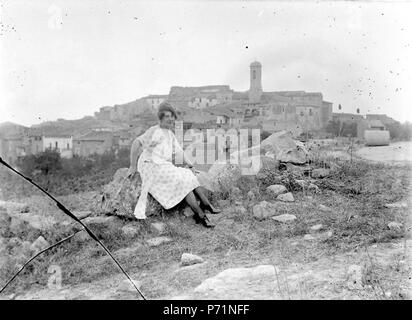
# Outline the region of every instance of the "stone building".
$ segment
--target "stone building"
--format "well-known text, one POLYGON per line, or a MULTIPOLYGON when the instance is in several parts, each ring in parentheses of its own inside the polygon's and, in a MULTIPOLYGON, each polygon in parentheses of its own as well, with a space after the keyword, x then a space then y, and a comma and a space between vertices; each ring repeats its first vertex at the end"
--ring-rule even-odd
POLYGON ((327 122, 332 119, 332 102, 324 101, 322 93, 318 92, 292 91, 279 91, 269 92, 263 91, 262 78, 262 66, 260 62, 255 61, 250 64, 250 89, 244 92, 235 91, 228 85, 216 85, 193 87, 172 86, 168 95, 150 95, 126 104, 118 105, 111 107, 103 107, 94 115, 98 118, 114 121, 137 121, 143 117, 155 115, 158 107, 164 101, 169 101, 177 110, 181 118, 185 121, 200 124, 220 124, 249 127, 258 127, 271 132, 281 130, 287 130, 297 135, 305 131, 320 130, 326 127, 327 122), (216 110, 225 114, 217 115, 216 110))
POLYGON ((46 151, 47 149, 51 150, 55 150, 59 152, 61 157, 64 158, 71 158, 73 155, 73 139, 71 135, 68 135, 56 134, 54 135, 43 135, 41 140, 42 142, 42 151, 46 151))
POLYGON ((78 156, 87 157, 93 154, 102 154, 110 150, 114 147, 114 136, 113 132, 103 131, 91 131, 81 136, 79 136, 73 139, 73 153, 78 156))
POLYGON ((214 119, 217 124, 233 124, 233 126, 258 127, 271 132, 282 130, 287 130, 297 135, 305 131, 323 129, 332 118, 332 103, 324 100, 321 92, 290 91, 264 92, 262 84, 262 64, 256 61, 250 64, 250 86, 247 92, 236 92, 227 85, 217 85, 197 87, 171 87, 167 100, 178 109, 182 110, 184 120, 189 117, 192 122, 205 123, 207 118, 205 112, 219 117, 214 119), (192 113, 190 109, 201 110, 202 112, 192 113), (216 114, 217 108, 221 114, 216 114))

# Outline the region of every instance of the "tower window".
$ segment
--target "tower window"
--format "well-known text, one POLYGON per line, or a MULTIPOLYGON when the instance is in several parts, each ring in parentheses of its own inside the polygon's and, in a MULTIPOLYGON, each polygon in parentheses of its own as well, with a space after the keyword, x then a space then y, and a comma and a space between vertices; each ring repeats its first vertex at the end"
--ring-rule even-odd
POLYGON ((254 70, 253 69, 252 74, 253 79, 256 79, 256 70, 254 70))

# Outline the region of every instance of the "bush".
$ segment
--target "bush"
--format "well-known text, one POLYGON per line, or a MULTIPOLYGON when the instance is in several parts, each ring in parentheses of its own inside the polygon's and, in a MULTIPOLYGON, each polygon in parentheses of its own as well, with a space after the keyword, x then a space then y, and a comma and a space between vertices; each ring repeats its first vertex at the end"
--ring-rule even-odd
MULTIPOLYGON (((130 149, 126 148, 118 150, 112 150, 101 155, 95 154, 87 158, 81 157, 76 155, 69 159, 61 159, 59 152, 52 150, 48 150, 39 154, 22 157, 19 161, 18 166, 20 171, 27 176, 32 179, 46 190, 55 195, 65 195, 79 192, 94 191, 109 183, 113 178, 115 172, 120 168, 129 167, 130 163, 130 149)), ((1 181, 7 188, 3 189, 5 198, 32 195, 34 187, 23 188, 28 184, 18 177, 8 172, 1 173, 1 181)))

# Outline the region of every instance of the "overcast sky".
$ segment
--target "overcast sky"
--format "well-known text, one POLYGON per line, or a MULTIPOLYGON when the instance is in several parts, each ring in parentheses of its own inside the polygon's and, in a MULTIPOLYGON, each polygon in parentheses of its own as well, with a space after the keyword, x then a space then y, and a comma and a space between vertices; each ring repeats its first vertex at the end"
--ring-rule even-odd
POLYGON ((59 118, 75 119, 92 114, 101 107, 129 102, 148 94, 167 94, 171 86, 193 86, 225 84, 238 91, 249 90, 249 64, 256 59, 262 63, 262 81, 264 91, 300 90, 322 92, 325 100, 333 102, 335 112, 339 103, 345 112, 355 112, 358 107, 362 113, 385 113, 401 121, 412 120, 412 18, 412 2, 305 2, 193 1, 189 2, 141 1, 14 1, 1 1, 0 59, 0 122, 7 121, 28 125, 59 118))

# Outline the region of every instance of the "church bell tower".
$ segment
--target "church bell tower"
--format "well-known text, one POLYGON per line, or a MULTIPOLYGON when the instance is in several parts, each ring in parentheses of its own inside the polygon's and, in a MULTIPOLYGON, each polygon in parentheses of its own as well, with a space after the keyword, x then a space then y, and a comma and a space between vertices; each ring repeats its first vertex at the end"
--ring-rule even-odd
POLYGON ((260 102, 261 97, 262 93, 262 85, 261 80, 262 64, 257 61, 255 61, 250 64, 250 81, 249 98, 249 102, 253 103, 257 103, 260 102))

